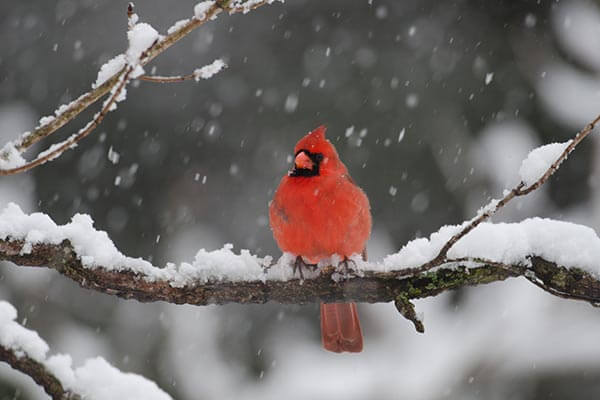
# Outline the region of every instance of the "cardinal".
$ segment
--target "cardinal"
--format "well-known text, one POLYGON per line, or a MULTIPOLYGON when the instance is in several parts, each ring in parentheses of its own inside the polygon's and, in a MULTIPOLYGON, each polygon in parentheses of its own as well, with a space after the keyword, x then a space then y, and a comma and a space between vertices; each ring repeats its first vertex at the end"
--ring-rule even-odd
MULTIPOLYGON (((320 126, 302 138, 296 145, 294 151, 294 163, 290 171, 282 179, 269 207, 270 224, 275 240, 282 251, 291 253, 297 256, 295 265, 302 276, 302 267, 316 266, 320 260, 331 257, 334 253, 343 258, 343 263, 348 267, 349 257, 357 253, 366 258, 366 244, 371 231, 371 218, 369 201, 366 195, 353 181, 332 143, 325 138, 326 126, 320 126)), ((363 339, 359 320, 355 303, 321 303, 320 308, 322 342, 325 349, 334 352, 361 352, 363 347, 363 339)))

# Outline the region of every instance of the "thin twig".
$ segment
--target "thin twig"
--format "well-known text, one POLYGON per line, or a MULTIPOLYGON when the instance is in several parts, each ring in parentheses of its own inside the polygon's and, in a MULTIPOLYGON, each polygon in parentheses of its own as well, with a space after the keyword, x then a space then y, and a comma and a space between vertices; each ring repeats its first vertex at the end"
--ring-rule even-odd
MULTIPOLYGON (((36 143, 55 132, 67 123, 72 120, 80 113, 110 92, 117 83, 126 69, 124 66, 122 69, 101 85, 97 87, 93 90, 84 94, 67 106, 64 111, 60 113, 52 121, 37 128, 32 132, 25 133, 17 141, 15 147, 19 152, 23 152, 36 143)), ((7 175, 2 173, 0 169, 0 175, 7 175)))
POLYGON ((167 83, 182 82, 188 80, 192 80, 196 78, 196 74, 188 74, 190 75, 170 76, 155 76, 143 75, 137 78, 138 79, 144 81, 156 83, 167 83))
POLYGON ((552 176, 562 163, 581 141, 590 134, 597 124, 600 123, 600 114, 596 118, 582 129, 565 149, 554 163, 550 167, 540 179, 530 186, 524 189, 519 190, 519 196, 528 194, 542 185, 552 176))
POLYGON ((44 163, 54 158, 72 146, 91 133, 102 121, 128 82, 130 74, 133 70, 133 67, 129 66, 126 71, 121 82, 107 102, 104 105, 101 111, 81 130, 77 134, 73 135, 62 144, 51 151, 47 151, 43 156, 39 157, 34 160, 16 168, 5 170, 0 170, 0 175, 8 175, 26 171, 44 163))

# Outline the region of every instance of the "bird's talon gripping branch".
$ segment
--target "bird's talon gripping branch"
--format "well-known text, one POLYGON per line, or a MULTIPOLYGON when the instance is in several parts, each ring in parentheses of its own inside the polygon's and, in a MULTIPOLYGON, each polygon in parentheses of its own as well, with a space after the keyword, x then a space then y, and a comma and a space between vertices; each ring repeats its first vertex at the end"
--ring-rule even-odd
POLYGON ((354 260, 347 257, 343 257, 345 258, 343 260, 339 262, 338 267, 337 269, 342 271, 344 276, 350 276, 354 271, 357 267, 357 265, 355 261, 354 260), (354 269, 350 267, 350 263, 354 264, 354 269))
POLYGON ((295 275, 298 270, 298 272, 301 279, 302 280, 304 280, 303 269, 304 268, 311 269, 309 270, 314 271, 316 270, 318 265, 316 264, 312 264, 306 263, 302 257, 301 256, 297 256, 293 266, 293 274, 295 275))

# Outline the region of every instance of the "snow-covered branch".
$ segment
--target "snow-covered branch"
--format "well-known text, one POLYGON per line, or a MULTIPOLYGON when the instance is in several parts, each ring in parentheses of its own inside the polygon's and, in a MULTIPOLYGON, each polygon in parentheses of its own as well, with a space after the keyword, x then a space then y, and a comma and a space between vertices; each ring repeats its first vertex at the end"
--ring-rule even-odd
POLYGON ((0 146, 0 176, 14 174, 26 171, 58 157, 65 151, 76 146, 77 142, 87 136, 100 124, 107 113, 116 109, 116 103, 124 100, 126 96, 126 86, 133 79, 138 79, 156 82, 176 82, 191 79, 208 79, 225 66, 222 60, 218 60, 202 68, 198 68, 190 75, 166 77, 143 76, 143 67, 178 41, 203 24, 216 18, 219 13, 226 11, 230 14, 247 12, 263 5, 272 3, 276 0, 223 0, 217 1, 209 0, 196 4, 193 17, 179 21, 169 28, 166 36, 159 35, 148 23, 138 23, 138 16, 133 11, 133 6, 130 2, 127 9, 129 46, 126 52, 115 57, 101 67, 97 78, 90 91, 80 96, 69 104, 61 105, 52 115, 41 118, 37 127, 31 132, 25 132, 17 139, 0 146), (109 98, 91 121, 78 131, 65 140, 51 145, 30 161, 23 159, 22 154, 34 144, 49 136, 75 118, 84 110, 108 94, 109 98))
POLYGON ((112 366, 101 357, 86 360, 83 366, 73 369, 71 356, 60 354, 47 357, 49 346, 36 332, 25 328, 16 322, 17 312, 11 304, 5 301, 0 301, 0 361, 6 362, 13 368, 31 377, 53 400, 77 400, 81 399, 100 400, 125 399, 136 400, 167 400, 172 398, 159 388, 155 383, 135 374, 122 372, 112 366))
POLYGON ((202 305, 232 302, 245 303, 263 303, 269 301, 288 303, 301 303, 317 301, 338 301, 389 302, 399 298, 412 299, 433 296, 447 290, 522 276, 556 295, 600 304, 600 239, 592 229, 581 225, 546 219, 535 218, 512 224, 481 224, 449 251, 447 263, 427 272, 418 268, 428 263, 462 226, 445 226, 428 239, 422 238, 408 242, 399 252, 386 257, 381 263, 366 263, 355 257, 350 274, 329 265, 337 265, 339 260, 333 259, 323 263, 319 272, 305 273, 306 280, 301 281, 293 273, 293 255, 286 254, 274 264, 271 257, 260 258, 245 250, 236 255, 230 245, 215 251, 200 250, 193 262, 159 268, 142 259, 128 257, 119 252, 105 232, 95 230, 90 216, 77 214, 68 225, 56 225, 45 213, 24 214, 17 205, 11 204, 0 215, 0 258, 22 266, 35 266, 52 268, 86 288, 139 301, 161 301, 202 305))
MULTIPOLYGON (((10 261, 19 266, 47 267, 55 270, 86 288, 112 295, 144 302, 163 301, 172 303, 202 305, 231 303, 264 303, 270 301, 289 303, 352 301, 375 303, 395 301, 399 298, 416 299, 435 296, 447 290, 505 280, 510 277, 523 277, 535 283, 553 295, 587 301, 593 304, 600 304, 600 279, 590 269, 600 270, 600 265, 591 268, 582 257, 573 259, 566 267, 534 254, 514 259, 514 263, 501 263, 480 258, 459 257, 431 271, 419 272, 394 264, 395 260, 423 257, 414 253, 425 246, 424 239, 409 243, 403 250, 379 264, 357 262, 357 268, 346 275, 335 267, 327 266, 303 281, 293 276, 290 257, 285 256, 277 263, 267 268, 268 259, 261 259, 248 253, 234 254, 229 247, 212 252, 200 252, 194 263, 160 268, 151 266, 131 265, 134 260, 123 256, 120 264, 85 266, 83 261, 94 256, 79 255, 75 246, 67 239, 57 244, 42 243, 33 245, 23 240, 0 240, 0 260, 10 261), (574 264, 581 261, 585 262, 580 267, 574 264)), ((488 247, 498 254, 505 252, 513 243, 507 240, 511 234, 522 228, 515 224, 511 227, 489 224, 475 240, 482 240, 495 231, 498 242, 489 243, 488 247)), ((600 239, 588 228, 572 225, 573 234, 587 234, 578 242, 575 236, 568 238, 572 247, 592 245, 600 246, 600 239)), ((600 247, 584 249, 590 256, 598 259, 600 247)), ((428 243, 434 248, 437 238, 428 243)))

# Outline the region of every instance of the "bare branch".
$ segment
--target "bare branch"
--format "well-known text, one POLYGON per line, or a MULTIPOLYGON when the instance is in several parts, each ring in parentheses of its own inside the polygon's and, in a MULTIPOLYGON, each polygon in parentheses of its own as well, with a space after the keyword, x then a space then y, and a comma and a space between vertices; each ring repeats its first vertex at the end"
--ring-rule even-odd
POLYGON ((145 81, 157 83, 168 83, 179 82, 187 80, 194 80, 198 81, 201 79, 209 79, 217 73, 222 69, 228 67, 221 59, 217 59, 212 63, 201 68, 196 69, 193 73, 188 75, 172 76, 150 76, 144 75, 137 78, 138 79, 145 81))
POLYGON ((12 350, 0 345, 0 361, 6 362, 14 369, 20 371, 29 376, 54 400, 80 400, 80 396, 64 389, 60 381, 41 363, 25 355, 18 355, 12 350))
POLYGON ((187 74, 189 75, 169 76, 163 76, 143 75, 137 78, 138 79, 144 81, 156 83, 169 83, 180 82, 188 80, 192 80, 197 77, 193 74, 187 74))

